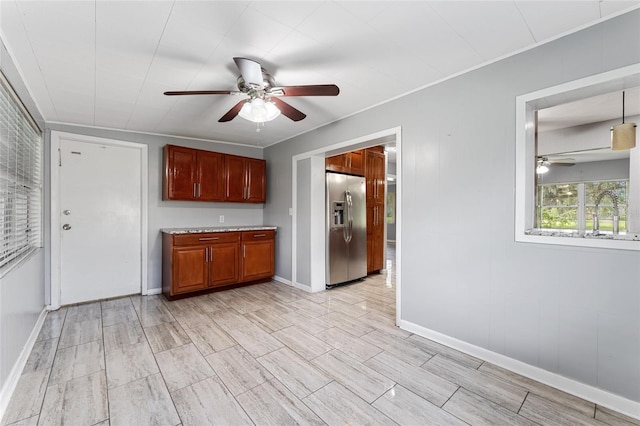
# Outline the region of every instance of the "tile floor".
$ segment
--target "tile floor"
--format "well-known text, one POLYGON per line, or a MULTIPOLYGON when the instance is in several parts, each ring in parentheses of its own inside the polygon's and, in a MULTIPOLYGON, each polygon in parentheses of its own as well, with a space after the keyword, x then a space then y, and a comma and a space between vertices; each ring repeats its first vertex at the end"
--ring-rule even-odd
POLYGON ((49 313, 1 424, 40 425, 207 425, 376 424, 433 425, 635 424, 639 422, 395 327, 395 288, 391 256, 388 273, 373 276, 360 283, 314 294, 273 282, 171 302, 160 296, 136 296, 64 308, 49 313))

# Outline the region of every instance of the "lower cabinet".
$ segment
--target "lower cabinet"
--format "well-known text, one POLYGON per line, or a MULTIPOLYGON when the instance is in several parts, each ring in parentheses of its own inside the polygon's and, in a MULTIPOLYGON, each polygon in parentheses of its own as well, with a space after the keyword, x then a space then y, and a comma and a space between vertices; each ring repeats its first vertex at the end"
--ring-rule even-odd
POLYGON ((167 298, 171 298, 193 292, 227 286, 240 283, 269 279, 274 275, 275 231, 224 232, 191 234, 173 234, 163 233, 163 292, 167 298))

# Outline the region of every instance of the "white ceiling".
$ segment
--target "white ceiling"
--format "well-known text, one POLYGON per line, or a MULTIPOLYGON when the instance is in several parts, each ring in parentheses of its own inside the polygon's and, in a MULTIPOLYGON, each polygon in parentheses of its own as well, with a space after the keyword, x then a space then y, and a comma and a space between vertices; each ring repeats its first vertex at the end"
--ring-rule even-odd
POLYGON ((328 123, 442 79, 640 5, 640 1, 410 1, 308 1, 286 2, 254 1, 72 1, 21 1, 1 0, 0 4, 1 34, 46 121, 155 133, 266 146, 328 123), (216 121, 240 99, 230 96, 198 96, 166 97, 162 93, 168 90, 234 90, 238 72, 233 62, 234 55, 258 60, 280 85, 336 83, 341 89, 340 96, 285 98, 288 103, 308 114, 303 121, 293 122, 282 115, 256 133, 255 125, 238 117, 225 124, 216 121))

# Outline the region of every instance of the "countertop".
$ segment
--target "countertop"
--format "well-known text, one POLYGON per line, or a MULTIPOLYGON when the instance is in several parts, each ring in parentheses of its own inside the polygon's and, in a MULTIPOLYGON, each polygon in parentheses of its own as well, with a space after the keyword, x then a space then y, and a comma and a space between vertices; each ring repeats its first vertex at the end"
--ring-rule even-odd
POLYGON ((228 232, 254 231, 271 230, 275 230, 278 228, 274 226, 226 226, 228 227, 220 226, 214 226, 210 227, 201 227, 179 228, 164 228, 160 229, 161 232, 167 234, 190 234, 205 233, 228 232))

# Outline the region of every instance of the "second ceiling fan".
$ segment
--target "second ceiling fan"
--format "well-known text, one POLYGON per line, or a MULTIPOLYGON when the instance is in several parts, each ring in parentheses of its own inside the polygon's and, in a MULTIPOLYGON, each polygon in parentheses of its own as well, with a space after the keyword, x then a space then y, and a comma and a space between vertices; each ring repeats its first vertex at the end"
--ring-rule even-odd
POLYGON ((163 93, 168 96, 183 95, 247 95, 248 97, 240 101, 217 121, 222 122, 227 122, 232 120, 238 115, 248 120, 258 123, 269 121, 277 117, 280 113, 294 121, 299 121, 305 118, 305 114, 279 98, 281 97, 302 96, 338 96, 339 88, 334 84, 287 86, 278 86, 271 75, 266 72, 258 62, 246 58, 234 57, 234 61, 241 74, 237 79, 238 91, 225 90, 177 91, 168 91, 163 93))

